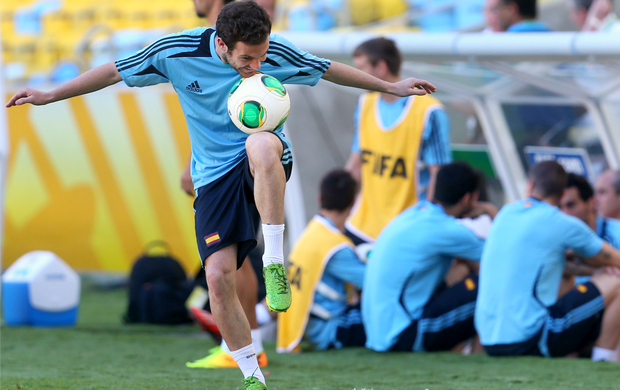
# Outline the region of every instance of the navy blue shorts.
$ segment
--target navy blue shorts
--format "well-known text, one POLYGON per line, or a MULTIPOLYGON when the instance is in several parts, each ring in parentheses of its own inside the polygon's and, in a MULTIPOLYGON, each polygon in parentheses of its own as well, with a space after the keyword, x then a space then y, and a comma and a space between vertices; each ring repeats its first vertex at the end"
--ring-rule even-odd
MULTIPOLYGON (((258 225, 260 220, 255 204, 253 192, 254 182, 249 165, 247 155, 239 164, 220 178, 196 190, 196 198, 194 202, 196 238, 202 266, 204 269, 205 259, 215 252, 233 244, 238 243, 237 268, 240 268, 245 258, 257 245, 256 236, 258 225)), ((285 173, 287 182, 290 177, 293 163, 290 143, 282 133, 272 133, 281 140, 283 147, 283 154, 281 160, 285 173)))
POLYGON ((525 355, 555 357, 562 357, 582 349, 596 340, 599 336, 604 308, 604 300, 596 286, 590 282, 578 285, 548 309, 549 315, 545 323, 538 333, 530 339, 520 343, 484 346, 488 354, 492 356, 514 356, 525 355))
POLYGON ((474 317, 476 299, 478 291, 478 277, 473 274, 453 286, 437 293, 425 306, 421 318, 415 321, 401 333, 397 342, 390 350, 395 351, 414 351, 418 352, 427 351, 443 351, 450 350, 460 343, 475 336, 474 317))
POLYGON ((332 347, 339 348, 360 346, 358 347, 363 347, 366 342, 366 336, 362 320, 360 303, 356 305, 349 307, 346 312, 342 314, 339 318, 340 323, 337 329, 336 342, 332 344, 332 347))

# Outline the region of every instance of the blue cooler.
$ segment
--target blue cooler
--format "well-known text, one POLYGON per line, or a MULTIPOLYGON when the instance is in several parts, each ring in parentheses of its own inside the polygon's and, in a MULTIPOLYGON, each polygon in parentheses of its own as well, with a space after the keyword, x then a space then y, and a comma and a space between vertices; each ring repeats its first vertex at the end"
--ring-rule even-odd
POLYGON ((25 325, 44 326, 70 326, 75 325, 77 321, 81 286, 79 275, 61 259, 53 253, 48 251, 33 251, 23 256, 10 266, 2 276, 2 287, 3 315, 5 323, 10 326, 25 325))

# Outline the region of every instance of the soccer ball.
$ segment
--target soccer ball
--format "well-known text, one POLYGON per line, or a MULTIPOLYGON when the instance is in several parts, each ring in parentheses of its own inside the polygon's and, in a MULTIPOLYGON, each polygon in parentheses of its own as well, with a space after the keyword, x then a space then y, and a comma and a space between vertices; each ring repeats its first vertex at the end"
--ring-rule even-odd
POLYGON ((259 73, 247 78, 242 78, 231 89, 228 99, 228 113, 235 126, 245 133, 251 134, 263 131, 273 131, 285 123, 290 110, 290 101, 288 93, 280 81, 269 75, 259 73))

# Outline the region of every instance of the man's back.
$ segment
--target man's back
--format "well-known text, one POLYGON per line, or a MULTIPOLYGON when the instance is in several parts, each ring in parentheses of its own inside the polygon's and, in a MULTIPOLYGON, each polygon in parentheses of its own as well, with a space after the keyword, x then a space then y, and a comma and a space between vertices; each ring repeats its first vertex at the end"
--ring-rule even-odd
POLYGON ((602 240, 584 223, 576 218, 562 213, 558 208, 536 199, 529 198, 506 206, 498 214, 489 233, 481 261, 480 286, 477 303, 475 321, 483 345, 491 345, 517 343, 529 339, 539 331, 547 315, 547 308, 555 304, 565 260, 564 256, 566 249, 572 249, 579 254, 586 257, 593 256, 601 250, 602 240))
POLYGON ((424 307, 443 280, 454 257, 458 256, 466 259, 478 260, 484 244, 483 240, 477 237, 467 228, 457 223, 454 217, 446 215, 442 207, 426 201, 422 201, 402 213, 389 224, 380 235, 374 248, 367 269, 362 299, 362 311, 368 339, 367 347, 377 350, 388 350, 401 332, 410 324, 412 319, 420 318, 424 307))

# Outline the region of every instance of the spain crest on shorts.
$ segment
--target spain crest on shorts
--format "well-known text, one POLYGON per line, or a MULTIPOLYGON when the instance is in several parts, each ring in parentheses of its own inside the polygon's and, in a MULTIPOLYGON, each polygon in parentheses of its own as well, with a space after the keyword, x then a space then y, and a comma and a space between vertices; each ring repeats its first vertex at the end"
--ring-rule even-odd
POLYGON ((217 231, 214 233, 204 237, 204 239, 208 247, 209 245, 215 244, 221 241, 220 237, 217 231))

